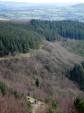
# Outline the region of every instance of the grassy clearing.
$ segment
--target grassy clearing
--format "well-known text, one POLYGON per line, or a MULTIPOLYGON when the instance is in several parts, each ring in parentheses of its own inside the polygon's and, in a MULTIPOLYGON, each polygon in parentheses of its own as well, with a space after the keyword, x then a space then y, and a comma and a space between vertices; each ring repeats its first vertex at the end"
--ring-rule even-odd
POLYGON ((70 51, 75 53, 79 55, 84 57, 84 40, 78 41, 80 40, 67 40, 69 41, 62 42, 62 45, 70 51))

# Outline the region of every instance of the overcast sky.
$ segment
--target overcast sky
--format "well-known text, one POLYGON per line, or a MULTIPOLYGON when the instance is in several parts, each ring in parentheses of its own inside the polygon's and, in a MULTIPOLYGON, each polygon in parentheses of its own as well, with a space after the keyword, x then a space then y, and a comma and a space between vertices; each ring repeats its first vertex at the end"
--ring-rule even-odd
POLYGON ((10 1, 23 2, 36 3, 71 3, 69 4, 78 3, 84 3, 84 0, 0 0, 1 1, 10 1))

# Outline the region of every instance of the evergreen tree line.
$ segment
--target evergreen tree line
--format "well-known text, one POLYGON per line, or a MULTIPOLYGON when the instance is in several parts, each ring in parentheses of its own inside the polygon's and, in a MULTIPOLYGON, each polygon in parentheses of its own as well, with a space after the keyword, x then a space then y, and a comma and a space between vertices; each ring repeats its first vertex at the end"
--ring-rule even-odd
POLYGON ((80 89, 84 91, 84 61, 83 63, 75 65, 74 67, 70 72, 70 79, 74 81, 75 83, 79 85, 80 89))
POLYGON ((84 113, 84 98, 77 97, 75 101, 74 100, 74 104, 78 112, 79 113, 84 113))
POLYGON ((36 32, 25 29, 24 29, 20 27, 21 25, 6 24, 5 22, 5 24, 1 24, 0 29, 0 56, 9 55, 9 54, 14 55, 17 53, 26 53, 30 50, 28 49, 35 49, 39 48, 41 41, 42 38, 40 37, 42 36, 37 33, 36 32))
POLYGON ((31 21, 27 23, 27 22, 22 23, 8 22, 0 22, 0 56, 11 54, 17 53, 17 52, 21 53, 25 53, 29 51, 29 49, 32 49, 39 48, 40 45, 42 41, 43 40, 45 39, 49 41, 60 40, 62 38, 66 38, 77 39, 81 40, 84 39, 84 24, 79 22, 69 21, 47 21, 35 20, 31 20, 31 21))
POLYGON ((84 23, 72 21, 46 21, 36 20, 32 20, 31 23, 33 29, 37 32, 45 36, 47 40, 51 41, 56 40, 62 37, 67 38, 74 39, 83 40, 84 38, 84 23))

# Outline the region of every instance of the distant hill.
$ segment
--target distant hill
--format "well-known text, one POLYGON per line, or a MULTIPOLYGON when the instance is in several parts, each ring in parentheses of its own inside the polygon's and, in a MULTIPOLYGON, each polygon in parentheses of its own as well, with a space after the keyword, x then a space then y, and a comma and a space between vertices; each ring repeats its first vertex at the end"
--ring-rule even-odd
POLYGON ((84 4, 83 3, 81 4, 72 5, 73 8, 77 8, 80 9, 84 8, 84 4))
POLYGON ((84 14, 83 16, 84 8, 84 4, 78 4, 74 5, 70 6, 72 5, 62 4, 29 4, 25 3, 9 2, 0 2, 0 19, 16 19, 20 20, 22 19, 26 20, 27 18, 27 20, 34 19, 49 20, 75 20, 84 22, 84 14))

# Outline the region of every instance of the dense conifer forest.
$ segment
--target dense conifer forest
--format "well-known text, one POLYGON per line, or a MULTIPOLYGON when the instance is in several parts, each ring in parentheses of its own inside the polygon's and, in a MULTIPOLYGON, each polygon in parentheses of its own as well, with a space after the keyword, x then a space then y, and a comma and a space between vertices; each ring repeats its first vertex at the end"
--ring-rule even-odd
POLYGON ((73 39, 77 39, 81 40, 84 39, 84 24, 80 22, 70 21, 46 21, 36 20, 32 20, 31 23, 33 29, 39 33, 43 34, 46 38, 46 39, 50 41, 58 39, 61 37, 73 39))
POLYGON ((80 22, 68 21, 46 21, 36 20, 32 20, 29 22, 20 23, 14 22, 0 22, 0 54, 1 56, 11 54, 13 55, 15 53, 25 53, 29 51, 29 49, 32 49, 39 48, 41 42, 45 39, 49 41, 59 40, 63 38, 66 39, 64 38, 76 39, 80 40, 84 39, 84 24, 80 22))

